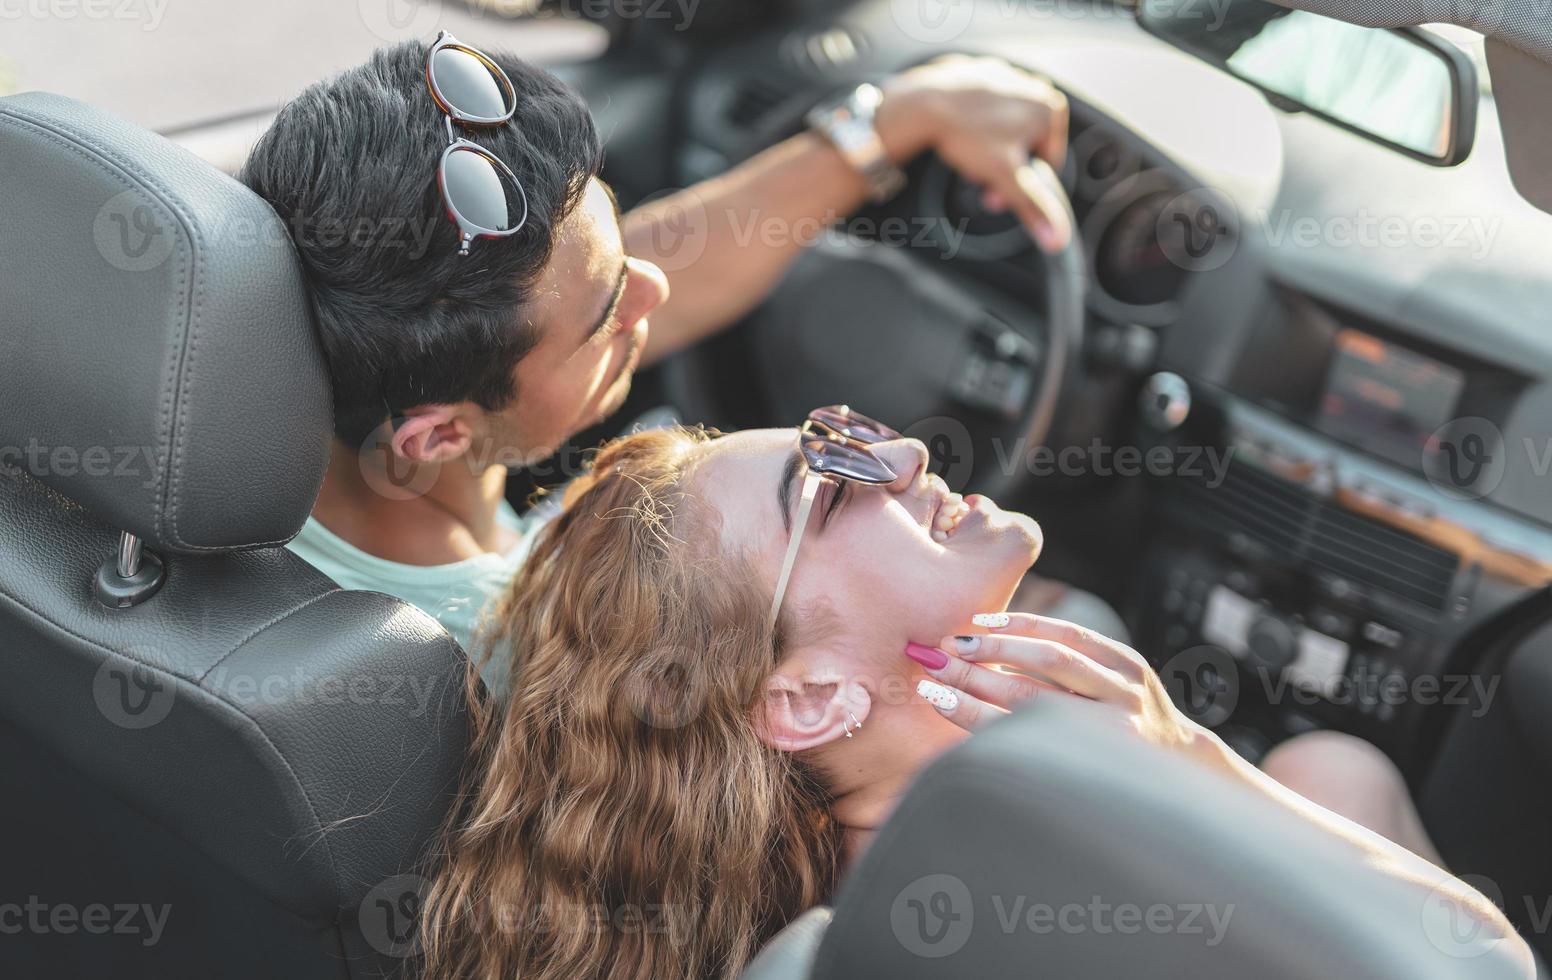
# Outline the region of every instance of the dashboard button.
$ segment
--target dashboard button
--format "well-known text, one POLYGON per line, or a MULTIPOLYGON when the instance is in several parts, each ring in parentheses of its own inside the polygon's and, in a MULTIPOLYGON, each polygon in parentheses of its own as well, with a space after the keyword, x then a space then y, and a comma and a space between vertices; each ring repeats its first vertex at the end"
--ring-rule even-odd
POLYGON ((1299 635, 1298 656, 1286 669, 1291 682, 1302 688, 1317 692, 1329 698, 1344 675, 1348 665, 1349 648, 1347 644, 1330 636, 1311 630, 1305 630, 1299 635))
POLYGON ((1247 636, 1246 645, 1251 660, 1273 672, 1279 671, 1291 663, 1298 652, 1298 636, 1293 625, 1279 616, 1262 613, 1254 622, 1247 636))
POLYGON ((1257 608, 1250 600, 1227 588, 1220 586, 1209 596, 1201 629, 1202 636, 1208 642, 1221 647, 1237 657, 1243 657, 1246 649, 1246 640, 1253 622, 1258 613, 1257 608))
POLYGON ((1340 600, 1352 599, 1360 595, 1360 591, 1353 583, 1339 576, 1322 573, 1317 578, 1317 584, 1323 592, 1333 598, 1340 600))
POLYGON ((1236 592, 1243 594, 1254 594, 1256 590, 1254 579, 1247 573, 1238 569, 1229 572, 1225 579, 1226 585, 1236 592))
POLYGON ((1403 634, 1399 631, 1376 621, 1369 621, 1363 625, 1362 634, 1365 639, 1374 644, 1389 649, 1395 649, 1400 646, 1404 638, 1403 634))
POLYGON ((1353 625, 1351 618, 1329 610, 1317 609, 1311 614, 1311 625, 1319 632, 1334 637, 1345 639, 1351 636, 1353 625))

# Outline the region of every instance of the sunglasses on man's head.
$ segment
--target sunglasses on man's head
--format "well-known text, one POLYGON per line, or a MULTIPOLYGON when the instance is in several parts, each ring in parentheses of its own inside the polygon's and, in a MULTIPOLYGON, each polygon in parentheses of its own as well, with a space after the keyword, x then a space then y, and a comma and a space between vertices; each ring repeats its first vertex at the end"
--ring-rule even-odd
POLYGON ((788 585, 798 549, 820 485, 825 482, 887 485, 898 479, 895 471, 869 447, 875 444, 903 438, 897 431, 844 405, 838 405, 813 410, 800 428, 798 451, 806 470, 798 507, 769 615, 769 625, 775 624, 788 585))
POLYGON ((442 31, 427 53, 425 73, 427 85, 435 104, 444 114, 449 143, 441 155, 436 175, 445 211, 460 231, 459 255, 468 255, 473 238, 507 238, 525 225, 529 206, 521 182, 509 166, 484 146, 454 134, 453 122, 466 127, 493 127, 505 124, 515 116, 517 94, 508 76, 489 56, 442 31))

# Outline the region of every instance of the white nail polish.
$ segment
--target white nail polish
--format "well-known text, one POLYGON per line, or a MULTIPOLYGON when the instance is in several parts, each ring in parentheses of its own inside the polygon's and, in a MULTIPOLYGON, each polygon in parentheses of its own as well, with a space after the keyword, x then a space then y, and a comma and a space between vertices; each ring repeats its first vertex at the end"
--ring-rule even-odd
POLYGON ((999 628, 1007 626, 1011 620, 1007 613, 983 613, 972 616, 972 623, 977 626, 992 628, 999 628))
POLYGON ((953 689, 929 680, 923 679, 917 685, 917 694, 940 711, 951 711, 958 707, 959 701, 959 696, 953 689))
POLYGON ((972 655, 980 649, 981 643, 980 637, 976 636, 955 636, 954 641, 956 652, 963 657, 967 657, 972 655))

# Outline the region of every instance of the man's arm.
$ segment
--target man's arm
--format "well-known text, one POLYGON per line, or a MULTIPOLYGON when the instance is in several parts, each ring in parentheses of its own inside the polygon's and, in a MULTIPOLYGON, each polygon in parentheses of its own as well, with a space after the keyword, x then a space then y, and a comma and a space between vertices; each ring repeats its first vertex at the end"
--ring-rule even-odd
POLYGON ((633 210, 625 217, 623 227, 627 254, 657 263, 670 282, 670 298, 651 315, 651 332, 642 357, 645 365, 690 345, 744 315, 764 297, 805 242, 861 204, 866 194, 866 182, 822 136, 805 132, 763 152, 732 171, 633 210))
MULTIPOLYGON (((633 210, 624 220, 625 245, 630 255, 656 263, 667 273, 672 295, 655 313, 642 362, 652 363, 737 320, 762 300, 803 245, 862 204, 867 192, 867 182, 823 136, 806 132, 778 144, 727 173, 633 210)), ((874 124, 890 158, 900 164, 931 148, 984 191, 989 208, 1014 210, 1044 249, 1059 250, 1070 236, 1062 208, 1028 166, 1033 154, 1059 168, 1067 145, 1067 103, 1047 82, 994 59, 948 58, 906 72, 887 82, 874 124)))

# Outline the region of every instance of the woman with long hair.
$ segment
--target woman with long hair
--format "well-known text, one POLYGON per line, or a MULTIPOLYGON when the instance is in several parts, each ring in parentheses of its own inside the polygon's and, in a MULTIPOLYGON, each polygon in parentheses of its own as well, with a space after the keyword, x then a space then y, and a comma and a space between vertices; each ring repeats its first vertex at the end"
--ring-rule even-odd
POLYGON ((978 497, 961 498, 928 472, 922 444, 838 407, 814 412, 802 430, 751 430, 717 438, 688 429, 649 431, 614 441, 566 494, 564 511, 546 530, 494 616, 485 638, 486 655, 511 657, 506 703, 482 703, 471 671, 473 751, 465 797, 448 827, 421 918, 422 967, 430 980, 669 980, 735 976, 764 942, 804 909, 824 901, 919 770, 979 724, 1034 696, 1087 697, 1110 706, 1118 723, 1252 784, 1349 842, 1356 860, 1454 896, 1508 938, 1514 930, 1485 899, 1429 862, 1279 787, 1174 708, 1155 674, 1135 651, 1069 624, 1001 613, 1043 544, 1036 522, 978 497))

